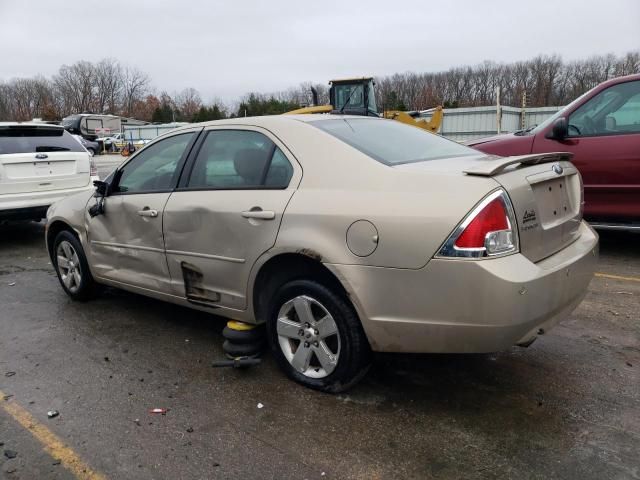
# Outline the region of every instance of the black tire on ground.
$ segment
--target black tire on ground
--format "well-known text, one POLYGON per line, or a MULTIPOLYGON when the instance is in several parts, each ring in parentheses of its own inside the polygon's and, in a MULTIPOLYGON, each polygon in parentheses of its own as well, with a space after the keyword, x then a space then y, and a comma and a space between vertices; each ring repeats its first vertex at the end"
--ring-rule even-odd
POLYGON ((87 149, 89 153, 92 157, 95 156, 96 152, 93 148, 89 148, 87 149))
POLYGON ((318 281, 305 279, 298 279, 287 282, 278 289, 271 300, 268 311, 267 331, 270 348, 278 365, 290 378, 303 385, 313 389, 331 393, 337 393, 347 390, 358 382, 366 375, 371 363, 371 352, 369 344, 355 309, 345 296, 327 287, 318 281), (307 296, 319 302, 331 315, 335 321, 340 339, 340 349, 337 364, 332 372, 323 378, 312 378, 296 370, 286 358, 280 345, 277 329, 278 315, 282 306, 290 300, 301 295, 307 296))
POLYGON ((264 326, 259 326, 249 330, 234 330, 225 325, 222 333, 223 337, 233 343, 240 344, 251 344, 264 341, 266 337, 265 329, 264 326))
POLYGON ((257 356, 263 351, 266 343, 262 341, 251 344, 239 344, 233 343, 226 339, 223 345, 223 350, 226 355, 233 358, 251 356, 257 356))
POLYGON ((74 300, 81 301, 85 301, 94 297, 98 290, 98 286, 92 277, 83 248, 78 239, 74 234, 67 230, 63 230, 56 236, 53 246, 52 262, 61 285, 65 292, 74 300), (79 262, 79 268, 80 280, 79 285, 74 284, 69 287, 63 279, 64 269, 58 263, 58 251, 63 242, 67 242, 76 254, 79 262))

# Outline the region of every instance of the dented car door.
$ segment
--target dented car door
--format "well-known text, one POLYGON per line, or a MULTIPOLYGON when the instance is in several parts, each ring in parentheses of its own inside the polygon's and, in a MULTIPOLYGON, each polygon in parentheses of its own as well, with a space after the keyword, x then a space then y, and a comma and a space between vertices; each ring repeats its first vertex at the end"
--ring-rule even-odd
POLYGON ((158 292, 169 293, 170 281, 164 250, 162 231, 162 211, 177 181, 189 151, 199 129, 163 138, 146 147, 116 171, 110 183, 110 193, 104 200, 104 212, 93 217, 87 214, 89 247, 93 275, 113 283, 124 284, 158 292))
POLYGON ((274 245, 284 210, 300 180, 302 172, 294 158, 280 142, 268 132, 260 129, 234 126, 231 128, 212 128, 205 132, 194 149, 197 153, 185 168, 185 172, 179 186, 169 199, 165 208, 163 221, 167 260, 172 281, 173 294, 182 296, 194 304, 242 310, 247 306, 246 290, 249 273, 257 258, 274 245))

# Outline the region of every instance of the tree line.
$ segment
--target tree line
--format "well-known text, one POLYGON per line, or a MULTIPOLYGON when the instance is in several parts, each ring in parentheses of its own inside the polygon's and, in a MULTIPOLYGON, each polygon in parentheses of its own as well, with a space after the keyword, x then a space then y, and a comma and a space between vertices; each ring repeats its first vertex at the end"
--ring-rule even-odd
MULTIPOLYGON (((314 84, 307 82, 283 91, 268 94, 257 92, 249 93, 230 106, 216 99, 205 103, 197 89, 187 88, 173 94, 155 89, 148 75, 135 67, 124 65, 115 59, 105 58, 96 63, 81 61, 69 66, 64 64, 52 78, 41 76, 0 80, 0 120, 24 121, 33 119, 58 120, 70 114, 87 112, 116 114, 154 122, 189 121, 203 121, 229 117, 280 114, 312 103, 311 86, 317 90, 321 104, 329 103, 327 83, 314 84)), ((491 105, 496 102, 496 90, 500 88, 502 105, 520 106, 524 100, 529 107, 566 104, 594 86, 609 78, 640 72, 640 51, 634 51, 620 56, 608 54, 567 62, 557 55, 541 55, 529 60, 505 64, 486 61, 477 65, 452 68, 446 71, 431 73, 404 72, 376 78, 376 98, 379 109, 396 110, 421 110, 440 105, 450 108, 491 105)))

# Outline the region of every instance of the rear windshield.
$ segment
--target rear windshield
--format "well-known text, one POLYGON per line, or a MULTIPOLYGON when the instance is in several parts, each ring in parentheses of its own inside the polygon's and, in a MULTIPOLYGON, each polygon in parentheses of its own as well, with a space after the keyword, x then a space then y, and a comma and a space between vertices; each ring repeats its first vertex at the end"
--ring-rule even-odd
POLYGON ((398 121, 366 118, 357 119, 351 118, 311 121, 310 124, 328 133, 374 159, 388 165, 395 165, 425 161, 450 157, 470 156, 479 155, 476 151, 417 127, 403 124, 398 121))
POLYGON ((0 154, 28 153, 64 151, 81 152, 85 151, 81 144, 62 128, 22 127, 0 127, 0 154))

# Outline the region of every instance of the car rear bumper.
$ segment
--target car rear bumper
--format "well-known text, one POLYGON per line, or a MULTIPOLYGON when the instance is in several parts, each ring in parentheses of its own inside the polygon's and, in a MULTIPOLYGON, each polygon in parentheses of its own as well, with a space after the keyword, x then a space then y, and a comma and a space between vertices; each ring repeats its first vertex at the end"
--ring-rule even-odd
POLYGON ((89 182, 86 186, 67 189, 53 190, 38 192, 28 192, 16 194, 6 194, 0 195, 0 219, 9 219, 34 218, 42 212, 44 212, 40 218, 44 218, 48 207, 52 204, 68 196, 85 191, 94 190, 93 181, 98 179, 98 177, 91 177, 89 182))
POLYGON ((396 269, 350 265, 327 265, 342 281, 355 304, 372 347, 374 351, 403 352, 481 353, 504 350, 515 344, 523 344, 535 339, 540 330, 546 331, 571 313, 583 298, 594 272, 598 257, 598 235, 583 221, 578 240, 550 257, 534 264, 521 254, 478 261, 443 259, 432 259, 425 268, 417 270, 396 269))

